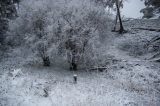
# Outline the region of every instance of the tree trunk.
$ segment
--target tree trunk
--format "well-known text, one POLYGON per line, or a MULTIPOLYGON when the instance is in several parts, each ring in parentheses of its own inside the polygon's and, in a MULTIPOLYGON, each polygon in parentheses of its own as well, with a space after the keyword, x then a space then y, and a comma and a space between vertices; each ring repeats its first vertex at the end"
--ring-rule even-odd
POLYGON ((73 63, 70 63, 70 70, 73 71, 77 71, 77 64, 75 62, 71 62, 73 63))
POLYGON ((75 57, 72 57, 72 59, 70 65, 70 70, 73 71, 77 71, 77 63, 75 61, 75 57))
POLYGON ((70 70, 75 71, 77 71, 77 64, 76 60, 77 56, 76 58, 76 52, 74 51, 72 51, 72 57, 70 65, 70 70))
POLYGON ((50 66, 50 63, 49 56, 45 57, 43 59, 43 65, 46 66, 50 66))
POLYGON ((119 20, 120 24, 120 28, 119 33, 123 33, 124 30, 122 22, 121 17, 119 6, 119 0, 116 0, 116 3, 117 13, 119 20))

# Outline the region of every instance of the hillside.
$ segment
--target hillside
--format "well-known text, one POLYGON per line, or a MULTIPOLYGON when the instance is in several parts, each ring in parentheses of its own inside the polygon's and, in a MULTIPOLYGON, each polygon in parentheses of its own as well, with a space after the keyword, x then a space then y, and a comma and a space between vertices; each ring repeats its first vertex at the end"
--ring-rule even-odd
POLYGON ((159 36, 159 32, 146 30, 136 29, 137 28, 152 28, 156 29, 160 28, 160 20, 140 20, 132 20, 124 22, 125 28, 129 31, 122 35, 112 32, 109 41, 106 37, 106 43, 104 40, 103 46, 101 51, 101 55, 105 64, 103 72, 99 72, 98 70, 79 70, 76 72, 70 71, 66 68, 59 67, 53 64, 51 67, 44 67, 40 65, 31 65, 27 63, 33 59, 28 59, 27 50, 23 47, 11 49, 8 53, 6 57, 1 60, 0 65, 0 106, 160 106, 160 63, 154 61, 150 58, 156 53, 154 52, 148 52, 144 46, 149 41, 156 36, 159 36), (77 73, 77 84, 73 84, 73 75, 77 73))

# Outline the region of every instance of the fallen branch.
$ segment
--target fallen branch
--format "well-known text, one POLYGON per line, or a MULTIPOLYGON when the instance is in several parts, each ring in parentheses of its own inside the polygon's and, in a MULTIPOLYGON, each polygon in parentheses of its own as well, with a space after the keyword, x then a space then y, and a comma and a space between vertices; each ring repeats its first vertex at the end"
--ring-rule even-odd
POLYGON ((108 67, 95 67, 88 70, 97 70, 101 72, 104 72, 102 71, 108 69, 108 67))
POLYGON ((150 43, 154 43, 155 42, 160 41, 160 36, 157 36, 153 38, 150 42, 150 43))
POLYGON ((151 61, 158 62, 160 62, 160 58, 154 58, 156 59, 152 59, 151 61))
POLYGON ((47 97, 49 96, 48 90, 47 89, 43 89, 44 93, 45 94, 42 96, 47 97))
POLYGON ((160 53, 157 53, 153 55, 150 59, 160 58, 158 57, 160 57, 160 53))
POLYGON ((160 32, 160 29, 148 28, 131 28, 133 29, 137 29, 144 30, 153 31, 160 32))

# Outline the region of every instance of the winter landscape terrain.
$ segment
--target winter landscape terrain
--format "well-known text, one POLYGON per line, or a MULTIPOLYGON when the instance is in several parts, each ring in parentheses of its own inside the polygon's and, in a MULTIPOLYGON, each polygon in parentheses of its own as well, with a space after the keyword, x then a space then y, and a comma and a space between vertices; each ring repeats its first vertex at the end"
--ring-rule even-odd
MULTIPOLYGON (((160 106, 160 64, 152 61, 150 58, 151 54, 143 55, 138 57, 134 54, 135 53, 131 54, 132 51, 127 51, 120 48, 127 43, 137 43, 147 39, 151 39, 159 34, 159 32, 133 29, 144 26, 147 26, 143 23, 147 23, 148 27, 157 28, 158 24, 160 27, 160 20, 146 20, 138 19, 125 22, 125 26, 130 32, 125 34, 121 35, 115 33, 111 33, 113 37, 108 44, 103 44, 103 53, 104 59, 106 56, 106 68, 102 73, 96 70, 91 72, 84 70, 80 70, 74 73, 64 68, 54 67, 44 67, 39 65, 33 66, 27 65, 27 61, 25 56, 23 48, 19 48, 9 51, 8 57, 1 60, 0 67, 0 96, 0 105, 3 106, 160 106), (73 83, 73 74, 77 74, 78 78, 77 84, 73 83)), ((139 45, 143 45, 141 42, 139 45)))
MULTIPOLYGON (((146 7, 142 12, 144 16, 138 19, 122 17, 120 9, 125 5, 126 0, 59 0, 9 0, 3 1, 0 1, 0 106, 160 106, 160 16, 160 3, 155 0, 143 0, 146 7)), ((137 18, 134 14, 130 14, 137 18)))

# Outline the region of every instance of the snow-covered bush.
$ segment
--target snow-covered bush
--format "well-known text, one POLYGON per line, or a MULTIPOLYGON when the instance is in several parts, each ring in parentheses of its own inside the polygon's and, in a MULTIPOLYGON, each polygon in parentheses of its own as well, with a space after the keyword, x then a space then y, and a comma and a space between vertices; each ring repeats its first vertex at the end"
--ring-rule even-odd
MULTIPOLYGON (((88 0, 78 1, 80 0, 68 0, 70 1, 62 0, 61 1, 55 0, 29 0, 25 1, 22 1, 20 5, 18 13, 19 17, 15 20, 10 23, 10 34, 16 30, 16 34, 22 38, 21 42, 24 40, 27 47, 31 48, 35 54, 43 60, 44 65, 50 64, 50 60, 54 58, 56 62, 56 57, 60 56, 66 61, 68 61, 70 65, 70 68, 77 69, 77 65, 81 65, 86 63, 90 64, 96 63, 93 60, 94 54, 100 46, 95 46, 100 44, 100 40, 103 39, 107 30, 110 19, 103 7, 97 5, 93 2, 88 0), (49 63, 45 63, 46 59, 49 63)), ((20 43, 24 44, 23 42, 20 43)))
POLYGON ((48 50, 51 45, 50 41, 48 39, 52 30, 50 27, 53 24, 50 24, 52 20, 51 17, 51 15, 49 13, 49 9, 45 7, 42 8, 43 1, 39 0, 39 1, 28 0, 30 1, 25 1, 21 2, 18 13, 19 17, 15 20, 10 22, 10 29, 8 33, 8 39, 13 39, 7 41, 8 43, 10 42, 17 44, 25 45, 26 46, 32 50, 36 55, 42 59, 44 66, 49 66, 50 64, 48 50), (13 42, 11 41, 15 40, 15 42, 13 42))
POLYGON ((135 41, 129 40, 130 41, 126 41, 119 45, 119 48, 122 50, 128 51, 130 55, 136 56, 140 56, 143 55, 148 51, 148 47, 147 46, 148 42, 147 41, 143 41, 139 40, 135 41))
POLYGON ((106 33, 108 25, 109 18, 105 12, 104 8, 96 5, 94 2, 91 2, 87 0, 82 1, 76 0, 71 0, 63 9, 63 10, 61 14, 62 18, 62 22, 64 26, 63 32, 65 36, 66 40, 62 43, 65 43, 65 48, 67 52, 68 56, 68 60, 71 65, 71 68, 76 69, 78 63, 80 65, 90 64, 89 66, 95 62, 93 62, 94 52, 95 50, 93 49, 98 49, 95 45, 99 44, 101 38, 104 38, 104 33, 106 33))

